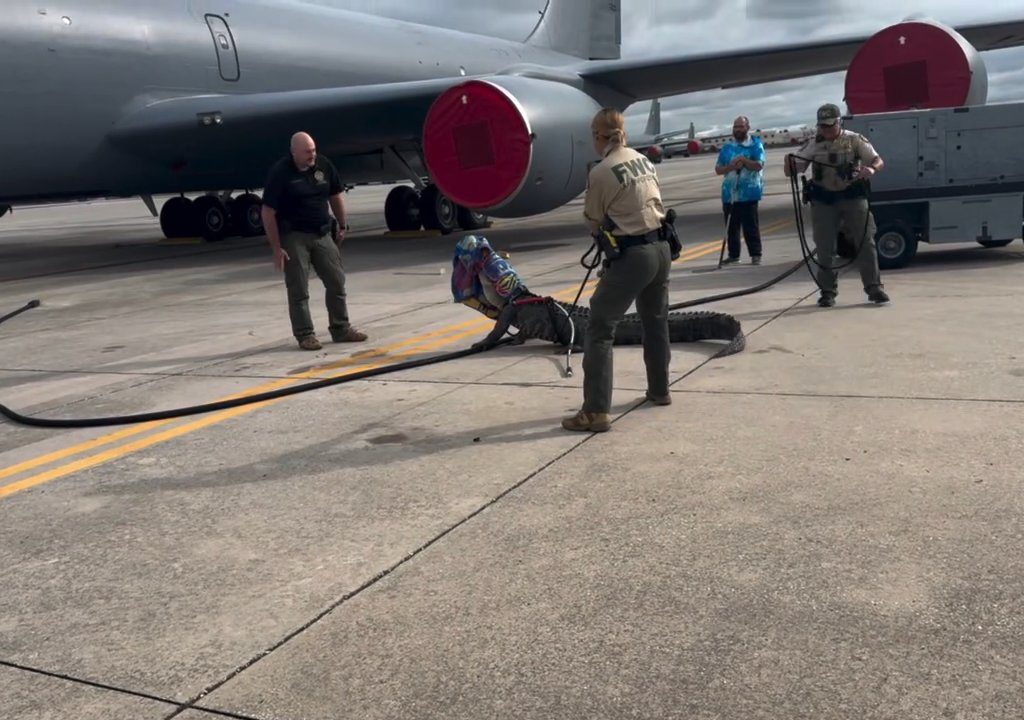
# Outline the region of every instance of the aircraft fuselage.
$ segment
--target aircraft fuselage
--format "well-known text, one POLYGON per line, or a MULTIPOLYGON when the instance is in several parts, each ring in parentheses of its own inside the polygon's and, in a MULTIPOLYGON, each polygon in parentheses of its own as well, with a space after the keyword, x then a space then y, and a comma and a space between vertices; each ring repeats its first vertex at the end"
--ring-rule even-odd
MULTIPOLYGON (((147 194, 258 187, 264 180, 266 149, 260 148, 258 163, 239 156, 211 157, 207 167, 177 168, 116 146, 107 136, 120 119, 156 101, 199 94, 240 94, 377 84, 491 73, 517 64, 562 65, 576 58, 519 43, 335 9, 330 6, 274 0, 61 0, 54 4, 8 0, 0 27, 0 158, 0 201, 12 202, 77 197, 147 194)), ((354 157, 321 145, 321 151, 335 159, 349 183, 385 178, 379 160, 354 157)), ((286 152, 288 137, 283 137, 272 155, 286 152)))

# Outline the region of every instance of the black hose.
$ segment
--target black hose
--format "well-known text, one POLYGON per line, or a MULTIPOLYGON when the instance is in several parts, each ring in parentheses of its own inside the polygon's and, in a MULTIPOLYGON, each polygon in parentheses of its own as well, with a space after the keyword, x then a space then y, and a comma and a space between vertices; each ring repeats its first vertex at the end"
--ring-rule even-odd
POLYGON ((41 302, 37 299, 33 299, 24 306, 1 317, 0 318, 0 324, 26 311, 40 306, 41 302))
POLYGON ((330 378, 233 399, 175 409, 130 415, 79 419, 55 419, 26 416, 0 404, 0 414, 17 423, 38 427, 59 428, 74 428, 97 427, 163 420, 216 411, 257 403, 398 371, 420 367, 472 355, 511 341, 513 338, 505 338, 491 346, 466 349, 370 369, 335 378, 330 378))
MULTIPOLYGON (((753 287, 721 294, 699 298, 669 305, 667 310, 672 311, 747 295, 762 291, 780 282, 795 272, 808 261, 806 257, 797 262, 790 268, 783 273, 759 285, 753 287)), ((817 250, 813 250, 810 254, 815 254, 817 250)))
MULTIPOLYGON (((515 337, 506 337, 496 343, 370 369, 336 378, 331 378, 229 400, 162 411, 129 415, 79 419, 56 419, 25 416, 0 403, 0 414, 14 422, 29 426, 55 428, 87 428, 156 421, 216 411, 262 402, 389 373, 425 366, 472 355, 513 341, 515 337)), ((780 282, 798 270, 801 265, 806 265, 814 278, 809 264, 817 249, 808 252, 803 234, 802 216, 797 206, 795 210, 803 258, 783 273, 759 285, 749 288, 677 303, 668 306, 669 311, 710 303, 760 292, 780 282)), ((574 309, 591 273, 601 263, 601 253, 596 243, 581 257, 581 263, 588 271, 573 303, 574 309), (594 259, 588 263, 587 258, 595 249, 594 259)), ((23 307, 0 318, 1 323, 41 304, 33 299, 23 307)), ((796 190, 794 185, 794 203, 796 190)))

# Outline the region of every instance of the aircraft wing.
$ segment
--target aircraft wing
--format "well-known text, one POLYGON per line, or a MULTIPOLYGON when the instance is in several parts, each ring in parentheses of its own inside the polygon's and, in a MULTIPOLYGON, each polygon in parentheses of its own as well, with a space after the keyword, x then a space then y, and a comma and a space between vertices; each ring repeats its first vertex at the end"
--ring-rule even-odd
MULTIPOLYGON (((870 35, 858 35, 813 42, 692 55, 644 59, 592 62, 581 67, 580 74, 585 80, 614 90, 635 100, 644 100, 704 90, 737 87, 809 76, 844 70, 870 35)), ((1024 20, 958 27, 954 28, 980 51, 1014 47, 1024 45, 1024 20)))
POLYGON ((117 146, 135 153, 164 158, 175 156, 201 158, 203 148, 216 147, 219 158, 230 148, 249 153, 265 144, 277 155, 285 152, 290 135, 298 130, 310 131, 323 153, 356 153, 419 138, 427 109, 440 92, 468 78, 458 77, 414 82, 264 93, 196 95, 140 103, 139 108, 123 116, 108 133, 109 140, 117 146))

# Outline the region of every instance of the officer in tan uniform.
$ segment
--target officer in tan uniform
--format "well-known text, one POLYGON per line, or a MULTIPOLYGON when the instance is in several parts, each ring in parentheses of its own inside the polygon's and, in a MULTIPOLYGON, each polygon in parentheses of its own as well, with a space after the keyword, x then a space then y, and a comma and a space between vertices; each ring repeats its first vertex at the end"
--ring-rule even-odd
POLYGON ((786 177, 802 172, 812 164, 812 180, 807 187, 812 209, 813 235, 817 250, 818 284, 822 288, 818 303, 822 307, 833 307, 837 291, 837 275, 832 266, 839 229, 843 228, 854 248, 860 248, 856 260, 864 288, 869 300, 876 303, 890 302, 881 282, 875 243, 876 226, 867 199, 870 178, 885 165, 866 137, 841 128, 841 111, 835 104, 824 104, 817 111, 817 137, 794 154, 787 155, 784 170, 786 177))
POLYGON ((642 323, 645 365, 647 373, 647 398, 659 406, 671 404, 668 379, 670 353, 668 322, 668 282, 672 251, 661 230, 666 214, 661 197, 660 184, 653 164, 645 157, 627 146, 622 112, 607 107, 596 114, 591 124, 595 150, 604 158, 589 173, 583 213, 593 235, 605 227, 615 236, 622 255, 608 264, 590 301, 590 315, 584 347, 584 398, 582 410, 561 422, 566 430, 601 432, 610 429, 610 411, 613 380, 612 347, 616 325, 634 301, 642 323))

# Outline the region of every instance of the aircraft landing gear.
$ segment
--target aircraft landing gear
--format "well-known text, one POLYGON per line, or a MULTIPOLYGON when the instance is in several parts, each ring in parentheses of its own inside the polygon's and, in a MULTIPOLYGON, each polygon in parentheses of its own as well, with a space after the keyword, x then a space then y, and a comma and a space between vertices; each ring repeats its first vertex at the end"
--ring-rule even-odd
POLYGON ((193 200, 182 196, 170 198, 160 211, 160 226, 166 238, 187 238, 200 236, 209 242, 217 242, 232 236, 252 237, 264 234, 261 213, 261 198, 256 194, 247 192, 235 198, 225 199, 213 194, 201 196, 193 200))
POLYGON ((160 213, 160 227, 167 239, 189 237, 196 235, 195 230, 198 224, 195 215, 193 201, 182 196, 170 198, 163 206, 160 213))
POLYGON ((260 197, 253 193, 246 193, 229 201, 228 206, 233 232, 244 237, 252 237, 262 235, 264 232, 261 214, 262 202, 260 197))
POLYGON ((420 196, 414 188, 406 185, 398 185, 388 193, 385 203, 385 218, 388 229, 393 232, 408 231, 414 231, 420 229, 421 225, 420 214, 420 196))
POLYGON ((421 229, 438 230, 443 234, 448 234, 460 227, 465 230, 476 230, 487 226, 488 218, 485 214, 457 205, 441 193, 435 185, 429 184, 420 193, 408 185, 398 185, 389 192, 385 202, 385 217, 388 229, 393 232, 414 231, 421 229))
POLYGON ((229 233, 230 225, 227 205, 218 197, 213 195, 206 195, 193 200, 194 214, 197 225, 196 229, 199 235, 210 242, 216 242, 225 239, 229 233))
POLYGON ((489 220, 487 215, 461 206, 457 206, 457 215, 458 225, 465 230, 475 230, 484 228, 488 226, 489 220))
POLYGON ((430 184, 422 192, 420 198, 420 214, 424 228, 430 230, 439 230, 443 234, 449 234, 455 229, 457 222, 457 212, 455 203, 442 194, 436 185, 430 184))

